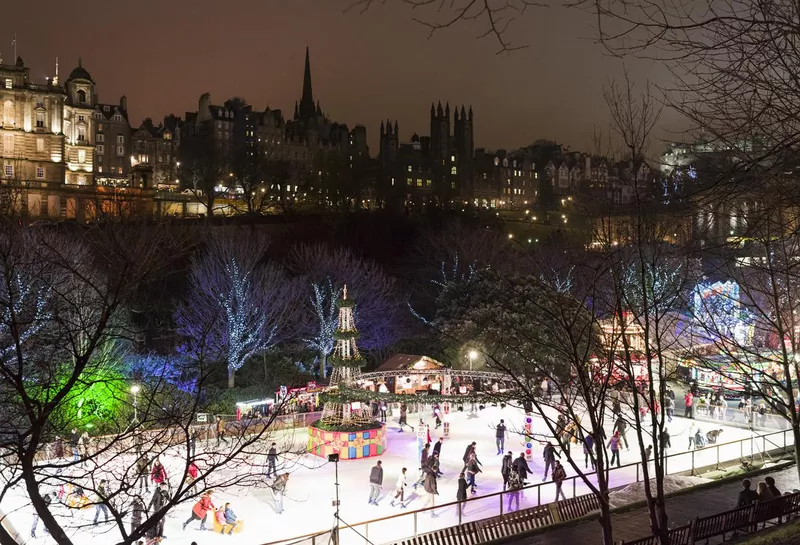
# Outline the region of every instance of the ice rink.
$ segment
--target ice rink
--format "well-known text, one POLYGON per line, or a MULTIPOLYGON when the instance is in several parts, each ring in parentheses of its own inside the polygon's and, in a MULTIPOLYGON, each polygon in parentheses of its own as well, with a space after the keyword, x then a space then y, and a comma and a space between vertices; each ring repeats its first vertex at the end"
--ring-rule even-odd
MULTIPOLYGON (((242 532, 229 537, 200 530, 196 520, 184 532, 180 526, 189 517, 194 500, 187 501, 168 514, 165 526, 165 542, 186 545, 194 541, 201 545, 215 542, 254 545, 272 542, 314 532, 329 530, 333 524, 334 464, 310 455, 282 456, 277 471, 290 473, 282 514, 276 513, 272 492, 269 486, 218 490, 213 499, 218 507, 228 501, 244 525, 242 532)), ((459 524, 455 506, 415 515, 413 511, 423 506, 427 497, 420 485, 418 493, 411 486, 418 474, 418 437, 408 429, 400 433, 395 415, 388 418, 388 450, 381 458, 384 470, 383 486, 378 507, 368 504, 370 470, 377 458, 339 462, 341 519, 369 538, 371 542, 381 544, 429 530, 459 524), (390 506, 396 480, 403 466, 407 468, 406 508, 390 506), (362 525, 358 523, 402 513, 404 517, 362 525)), ((450 432, 441 450, 441 477, 438 481, 437 505, 455 501, 458 475, 463 466, 462 457, 468 444, 475 440, 483 472, 477 476, 478 497, 502 491, 501 456, 497 454, 494 428, 502 417, 510 431, 504 447, 517 457, 522 449, 521 432, 525 415, 514 407, 489 407, 476 413, 458 412, 449 414, 450 432)), ((713 464, 717 461, 734 460, 749 455, 751 447, 757 451, 783 445, 782 435, 687 452, 689 420, 677 418, 668 427, 673 440, 668 454, 685 453, 669 459, 667 466, 670 473, 713 464)), ((94 506, 77 511, 55 504, 50 508, 66 521, 67 530, 76 544, 114 545, 120 541, 118 528, 111 523, 91 527, 95 512, 94 506)), ((29 538, 33 511, 22 488, 15 488, 8 493, 1 506, 20 535, 28 539, 27 543, 51 543, 40 524, 37 539, 29 538)), ((543 468, 542 445, 536 443, 532 458, 528 463, 533 472, 528 484, 541 486, 523 491, 519 501, 521 508, 554 501, 555 485, 551 482, 541 484, 543 468)), ((500 514, 500 509, 507 511, 508 497, 496 496, 466 503, 464 520, 475 520, 500 514)), ((281 432, 280 445, 292 444, 295 452, 302 450, 306 442, 306 428, 281 432)), ((637 480, 637 467, 611 470, 611 487, 623 486, 637 480)), ((722 425, 713 427, 723 429, 721 444, 752 437, 749 430, 722 425)), ((640 461, 633 430, 628 430, 631 451, 622 451, 622 464, 640 461)), ((588 493, 586 485, 578 479, 564 483, 566 497, 588 493)), ((343 529, 341 534, 342 545, 365 542, 351 530, 343 529)), ((167 459, 165 463, 171 476, 179 474, 183 458, 167 459)), ((534 434, 547 435, 546 426, 540 417, 534 417, 534 434)), ((443 429, 433 430, 433 420, 429 417, 432 441, 444 436, 443 429)), ((583 449, 579 444, 571 450, 583 468, 583 449)), ((703 433, 712 429, 712 424, 697 421, 703 433)), ((409 413, 408 422, 416 424, 420 417, 409 413)), ((605 432, 610 436, 613 423, 608 419, 605 432)), ((577 473, 565 463, 568 478, 577 473)))

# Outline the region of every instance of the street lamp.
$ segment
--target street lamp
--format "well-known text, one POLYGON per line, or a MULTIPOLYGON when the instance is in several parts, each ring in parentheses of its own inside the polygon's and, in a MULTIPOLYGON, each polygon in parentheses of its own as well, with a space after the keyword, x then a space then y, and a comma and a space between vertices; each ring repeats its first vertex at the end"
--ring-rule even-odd
POLYGON ((473 369, 473 362, 477 359, 478 355, 477 351, 474 350, 470 350, 467 355, 469 360, 470 371, 474 370, 473 369))
POLYGON ((140 390, 140 385, 131 385, 130 391, 133 395, 134 417, 134 423, 138 422, 138 398, 137 396, 140 390))

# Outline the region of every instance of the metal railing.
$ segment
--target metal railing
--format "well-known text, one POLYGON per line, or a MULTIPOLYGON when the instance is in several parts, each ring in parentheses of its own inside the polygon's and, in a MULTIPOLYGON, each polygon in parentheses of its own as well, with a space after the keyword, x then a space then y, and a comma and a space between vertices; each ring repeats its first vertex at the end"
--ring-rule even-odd
POLYGON ((743 427, 751 427, 762 430, 787 430, 791 428, 791 422, 785 417, 778 414, 769 413, 761 414, 756 411, 743 410, 736 408, 722 408, 715 411, 713 407, 707 407, 705 411, 701 410, 696 410, 694 416, 696 420, 709 423, 713 423, 717 422, 721 425, 737 425, 743 427))
MULTIPOLYGON (((515 492, 504 491, 467 499, 463 502, 452 502, 398 514, 339 526, 339 545, 348 545, 397 542, 401 539, 449 527, 469 521, 482 520, 514 511, 553 503, 556 499, 556 486, 554 482, 548 481, 527 486, 515 492)), ((785 451, 792 444, 793 436, 789 429, 729 442, 710 445, 703 448, 664 456, 665 472, 669 474, 684 473, 695 474, 699 468, 719 467, 722 462, 759 456, 767 452, 785 451)), ((609 468, 609 481, 614 489, 643 479, 642 461, 635 462, 609 468)), ((327 545, 332 533, 329 529, 294 537, 270 542, 263 545, 327 545)), ((579 474, 567 478, 562 485, 562 490, 567 498, 573 498, 591 492, 579 474)), ((584 472, 591 482, 596 485, 596 472, 584 472)), ((384 501, 394 493, 390 489, 384 497, 384 501)), ((564 464, 566 469, 570 469, 569 464, 564 464)))

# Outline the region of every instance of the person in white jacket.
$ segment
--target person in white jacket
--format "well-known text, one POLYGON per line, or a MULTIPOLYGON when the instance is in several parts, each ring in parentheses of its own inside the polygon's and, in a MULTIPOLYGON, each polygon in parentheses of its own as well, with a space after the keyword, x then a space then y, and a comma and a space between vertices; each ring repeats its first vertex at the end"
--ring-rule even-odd
POLYGON ((403 467, 401 473, 396 482, 396 493, 390 504, 391 506, 395 506, 395 501, 399 496, 400 502, 400 507, 405 509, 406 505, 404 503, 404 491, 407 485, 406 474, 407 468, 403 467))

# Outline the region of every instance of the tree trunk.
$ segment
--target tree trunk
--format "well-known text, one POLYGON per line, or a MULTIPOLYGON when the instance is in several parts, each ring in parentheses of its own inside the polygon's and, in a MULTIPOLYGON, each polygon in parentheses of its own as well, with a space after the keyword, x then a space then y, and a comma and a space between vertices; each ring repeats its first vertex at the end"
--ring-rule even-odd
POLYGON ((797 445, 800 445, 800 428, 796 425, 792 425, 792 430, 794 441, 795 448, 793 449, 796 463, 796 469, 800 477, 800 448, 797 448, 797 445))
POLYGON ((321 380, 325 378, 326 374, 327 355, 326 354, 321 352, 320 355, 320 360, 319 375, 321 380))
POLYGON ((232 390, 235 386, 235 370, 229 367, 228 370, 228 388, 232 390))

